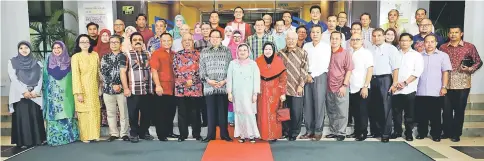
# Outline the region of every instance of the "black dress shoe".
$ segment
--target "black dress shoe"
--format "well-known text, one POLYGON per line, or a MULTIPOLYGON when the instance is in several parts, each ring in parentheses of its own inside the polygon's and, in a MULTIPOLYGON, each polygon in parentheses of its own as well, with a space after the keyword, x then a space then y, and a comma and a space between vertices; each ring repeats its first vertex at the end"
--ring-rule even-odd
POLYGON ((343 135, 338 135, 336 138, 337 141, 343 141, 345 138, 345 136, 343 135))
POLYGON ((229 137, 225 137, 221 139, 224 140, 228 142, 232 142, 233 140, 229 137))
POLYGON ((173 134, 168 134, 167 137, 170 138, 179 138, 179 135, 174 134, 172 133, 173 134))
POLYGON ((159 137, 159 139, 158 137, 159 141, 163 141, 164 142, 169 140, 165 137, 159 137))
POLYGON ((442 134, 440 138, 442 139, 446 139, 450 138, 450 137, 444 134, 443 136, 442 134))
POLYGON ((431 139, 435 142, 440 142, 442 140, 439 138, 433 138, 431 139))
POLYGON ((363 136, 357 136, 355 139, 355 141, 362 141, 366 140, 367 136, 361 135, 363 136))
POLYGON ((402 134, 400 133, 393 133, 390 135, 390 139, 395 139, 399 137, 402 137, 402 134))
POLYGON ((380 138, 381 136, 381 134, 371 134, 366 137, 370 138, 380 138))
POLYGON ((106 140, 109 142, 113 141, 119 138, 120 137, 115 136, 111 136, 106 140))
POLYGON ((195 136, 194 138, 198 141, 202 140, 202 137, 200 136, 195 136))
POLYGON ((460 137, 452 137, 451 140, 453 142, 459 142, 460 141, 460 137))
POLYGON ((425 136, 417 135, 416 139, 421 140, 425 138, 425 136))
POLYGON ((182 142, 186 140, 182 137, 180 137, 179 139, 178 137, 178 142, 182 142))
POLYGON ((200 141, 203 143, 207 143, 211 141, 213 139, 207 138, 204 139, 200 141))
POLYGON ((336 138, 337 136, 338 135, 330 134, 328 135, 326 135, 325 138, 336 138))
POLYGON ((406 136, 405 139, 407 141, 413 141, 413 136, 406 136))
POLYGON ((346 135, 347 138, 355 138, 357 135, 354 133, 353 133, 349 135, 346 135))
POLYGON ((290 137, 289 136, 288 141, 295 141, 296 139, 296 137, 290 137))
POLYGON ((129 137, 125 135, 125 136, 122 137, 123 141, 130 141, 130 138, 129 137))
POLYGON ((386 143, 388 143, 389 142, 389 138, 381 138, 381 142, 386 143))
POLYGON ((131 143, 138 143, 139 141, 139 137, 137 136, 135 137, 131 137, 130 139, 131 143))
POLYGON ((139 139, 148 140, 153 140, 154 138, 154 137, 148 134, 147 135, 140 137, 139 138, 139 139))

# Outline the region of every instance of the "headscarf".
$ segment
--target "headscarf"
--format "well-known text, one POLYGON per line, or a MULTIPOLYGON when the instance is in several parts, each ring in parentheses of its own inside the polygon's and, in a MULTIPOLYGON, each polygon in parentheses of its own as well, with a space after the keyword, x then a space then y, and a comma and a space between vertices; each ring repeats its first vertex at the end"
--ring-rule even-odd
POLYGON ((131 33, 137 32, 136 28, 132 26, 129 26, 125 28, 125 31, 123 35, 124 39, 122 43, 122 50, 123 52, 127 52, 131 50, 132 46, 131 44, 130 37, 132 35, 127 35, 127 31, 130 30, 134 31, 131 33))
POLYGON ((242 33, 240 33, 240 31, 236 29, 233 33, 230 39, 230 41, 227 47, 230 49, 232 55, 232 59, 236 59, 237 57, 237 50, 239 45, 243 43, 243 37, 242 33), (240 34, 241 35, 241 41, 238 45, 234 40, 234 36, 236 32, 240 34))
POLYGON ((232 26, 226 26, 224 30, 225 31, 224 34, 224 38, 222 42, 223 47, 224 46, 228 46, 228 45, 230 41, 230 38, 233 36, 229 37, 227 35, 228 32, 226 31, 232 31, 232 35, 233 35, 234 29, 232 26))
POLYGON ((48 59, 48 64, 47 73, 57 80, 60 80, 64 78, 71 70, 71 59, 68 53, 67 49, 65 45, 62 41, 55 41, 52 45, 52 49, 55 44, 59 44, 62 49, 62 53, 58 56, 53 53, 51 53, 48 59))
POLYGON ((251 59, 250 58, 252 54, 252 50, 251 49, 248 45, 249 44, 243 43, 241 43, 241 44, 237 46, 237 50, 236 59, 235 59, 237 63, 239 63, 241 65, 246 65, 251 62, 251 59), (247 47, 249 54, 248 52, 248 57, 244 60, 240 60, 239 58, 239 54, 238 50, 240 46, 241 48, 241 46, 245 46, 247 47))
POLYGON ((169 33, 173 36, 173 40, 180 38, 181 38, 180 31, 179 27, 176 25, 176 21, 178 20, 182 20, 182 24, 186 24, 186 22, 183 16, 182 15, 178 15, 176 16, 175 17, 175 24, 172 30, 169 31, 169 33))
POLYGON ((273 61, 276 50, 275 49, 275 45, 273 43, 269 42, 268 42, 264 44, 262 49, 263 49, 264 52, 266 46, 271 45, 273 52, 273 54, 269 57, 267 57, 263 54, 265 60, 267 64, 271 64, 273 61))
POLYGON ((111 36, 111 32, 107 29, 102 29, 99 34, 99 36, 98 40, 97 45, 94 50, 95 51, 97 52, 100 58, 104 55, 111 52, 110 46, 109 42, 105 43, 102 42, 102 35, 103 33, 107 33, 109 37, 111 36))
POLYGON ((197 33, 197 25, 200 25, 201 28, 201 24, 200 22, 197 22, 194 27, 194 32, 193 37, 194 41, 197 41, 203 39, 203 36, 201 32, 201 30, 200 28, 200 33, 197 33))
POLYGON ((269 63, 265 55, 262 55, 258 57, 256 61, 260 70, 261 79, 267 81, 271 80, 274 78, 276 78, 286 70, 286 68, 282 60, 279 56, 277 56, 274 49, 275 47, 273 43, 268 42, 263 45, 264 47, 269 44, 272 45, 273 49, 273 53, 271 57, 268 59, 270 59, 269 63))
MULTIPOLYGON (((11 61, 12 66, 16 71, 16 75, 19 81, 25 84, 30 87, 34 87, 38 85, 38 82, 40 78, 41 73, 41 69, 37 61, 33 56, 31 52, 26 56, 23 56, 19 51, 17 56, 12 58, 11 61)), ((31 48, 31 44, 26 41, 22 41, 17 44, 17 49, 19 49, 21 45, 25 45, 30 48, 31 48)), ((11 81, 15 81, 17 80, 13 80, 11 81)))

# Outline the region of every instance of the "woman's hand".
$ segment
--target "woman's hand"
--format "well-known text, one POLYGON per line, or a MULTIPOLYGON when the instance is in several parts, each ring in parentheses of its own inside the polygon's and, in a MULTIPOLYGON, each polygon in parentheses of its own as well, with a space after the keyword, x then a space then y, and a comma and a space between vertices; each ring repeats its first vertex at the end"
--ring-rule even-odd
POLYGON ((286 99, 286 95, 284 94, 280 96, 281 103, 282 101, 283 103, 286 99))
POLYGON ((77 98, 78 102, 83 103, 84 101, 82 94, 77 94, 77 98))
POLYGON ((228 100, 231 102, 233 102, 233 96, 230 92, 228 95, 228 100))

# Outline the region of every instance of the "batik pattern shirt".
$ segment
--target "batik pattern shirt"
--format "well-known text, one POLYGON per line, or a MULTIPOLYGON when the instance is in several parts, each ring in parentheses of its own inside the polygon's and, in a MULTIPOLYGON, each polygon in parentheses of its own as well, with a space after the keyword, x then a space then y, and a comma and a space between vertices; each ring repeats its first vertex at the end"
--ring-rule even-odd
POLYGON ((199 97, 203 96, 203 91, 202 83, 200 79, 199 70, 199 65, 200 55, 198 51, 189 51, 183 50, 176 53, 174 57, 173 63, 173 67, 175 78, 175 97, 199 97), (193 85, 189 87, 186 87, 186 82, 191 80, 193 85))
POLYGON ((101 60, 101 73, 103 81, 103 93, 110 94, 118 94, 123 93, 123 92, 122 88, 119 92, 115 92, 113 88, 113 85, 118 85, 123 86, 121 85, 120 72, 120 66, 121 60, 125 60, 126 58, 121 52, 116 55, 112 53, 108 54, 103 56, 101 60))

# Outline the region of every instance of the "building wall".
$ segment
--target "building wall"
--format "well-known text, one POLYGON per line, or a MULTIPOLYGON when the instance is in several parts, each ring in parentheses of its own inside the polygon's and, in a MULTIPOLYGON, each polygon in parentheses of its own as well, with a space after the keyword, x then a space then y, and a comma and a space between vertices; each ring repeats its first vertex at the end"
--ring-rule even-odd
POLYGON ((25 40, 30 40, 29 28, 29 24, 28 5, 27 1, 1 1, 1 24, 9 24, 7 25, 1 25, 1 56, 0 60, 1 74, 1 80, 0 84, 1 96, 8 96, 9 86, 10 82, 7 71, 7 66, 8 60, 17 55, 18 51, 17 46, 18 42, 25 40), (16 16, 12 16, 13 13, 16 16))
MULTIPOLYGON (((193 29, 195 24, 200 21, 200 12, 196 7, 192 7, 182 6, 180 8, 181 15, 183 15, 185 19, 187 24, 189 25, 191 29, 193 29)), ((208 21, 207 19, 206 21, 208 21)))
MULTIPOLYGON (((484 21, 482 21, 482 15, 484 15, 484 10, 483 12, 484 5, 484 1, 466 1, 465 4, 464 30, 464 41, 466 41, 474 44, 478 51, 481 59, 484 59, 484 32, 482 32, 482 26, 484 26, 484 21)), ((484 86, 482 83, 484 80, 484 68, 479 69, 472 77, 472 83, 471 94, 484 94, 484 86)))

